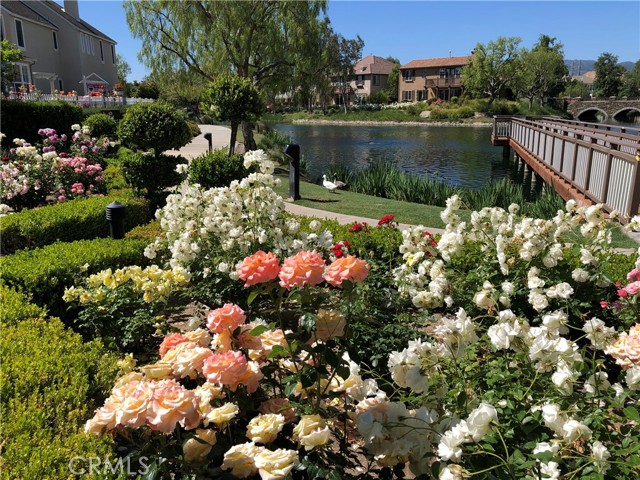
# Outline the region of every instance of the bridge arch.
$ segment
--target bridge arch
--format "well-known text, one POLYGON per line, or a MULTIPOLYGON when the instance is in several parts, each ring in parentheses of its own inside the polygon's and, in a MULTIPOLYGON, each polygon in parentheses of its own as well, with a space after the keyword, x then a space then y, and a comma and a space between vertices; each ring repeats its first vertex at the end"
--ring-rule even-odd
POLYGON ((626 107, 620 109, 614 113, 613 112, 612 118, 618 120, 619 120, 621 116, 623 118, 626 116, 631 116, 640 117, 640 108, 632 107, 626 107))
POLYGON ((603 116, 603 120, 608 120, 609 116, 606 111, 600 108, 594 107, 588 107, 578 113, 575 117, 578 120, 588 121, 590 120, 597 119, 599 112, 603 116))

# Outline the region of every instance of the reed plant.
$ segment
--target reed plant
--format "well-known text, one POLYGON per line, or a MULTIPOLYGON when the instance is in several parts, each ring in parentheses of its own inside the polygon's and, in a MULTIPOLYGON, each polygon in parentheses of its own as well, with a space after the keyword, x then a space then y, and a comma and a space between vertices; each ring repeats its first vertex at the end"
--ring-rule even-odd
POLYGON ((358 193, 408 202, 444 207, 447 199, 456 194, 462 198, 466 208, 473 210, 479 210, 485 207, 500 207, 506 209, 513 203, 520 205, 523 214, 540 218, 551 218, 558 210, 563 208, 564 202, 551 187, 544 188, 542 192, 530 198, 525 186, 516 184, 506 179, 489 182, 479 189, 474 189, 455 186, 446 182, 409 174, 404 172, 391 162, 379 162, 361 170, 355 170, 343 165, 333 165, 328 168, 327 175, 329 179, 337 178, 346 183, 349 190, 358 193))

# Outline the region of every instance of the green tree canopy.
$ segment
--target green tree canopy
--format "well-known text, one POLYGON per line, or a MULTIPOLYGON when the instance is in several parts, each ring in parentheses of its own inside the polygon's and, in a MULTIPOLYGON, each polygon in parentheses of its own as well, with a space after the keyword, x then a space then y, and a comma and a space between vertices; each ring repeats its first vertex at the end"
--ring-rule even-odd
POLYGON ((640 97, 640 60, 634 64, 634 66, 632 70, 624 74, 623 80, 623 84, 620 93, 621 95, 631 97, 640 97))
POLYGON ((264 110, 264 105, 256 88, 249 79, 228 75, 221 75, 215 79, 207 93, 207 101, 211 106, 211 110, 213 114, 218 120, 229 121, 231 125, 231 133, 229 149, 229 157, 234 154, 238 125, 242 122, 249 121, 253 121, 258 118, 264 110))
POLYGON ((395 64, 390 73, 387 80, 387 84, 384 90, 390 102, 397 102, 398 99, 400 68, 401 65, 399 59, 390 56, 386 59, 395 64))
POLYGON ((507 88, 514 89, 518 63, 518 47, 521 41, 520 37, 498 37, 497 41, 491 41, 486 44, 478 43, 473 52, 471 62, 463 68, 462 73, 463 84, 467 92, 476 97, 484 96, 489 97, 489 108, 494 100, 500 97, 507 88))
POLYGON ((1 43, 1 53, 0 51, 1 59, 0 71, 1 81, 1 90, 6 91, 8 90, 15 78, 15 64, 23 58, 22 52, 17 46, 5 39, 3 39, 1 43))
POLYGON ((622 85, 622 77, 625 72, 624 66, 618 64, 618 56, 605 52, 597 59, 594 65, 595 70, 594 91, 596 96, 601 97, 618 96, 622 85))
POLYGON ((131 70, 130 66, 124 57, 118 53, 116 56, 116 68, 118 81, 124 84, 127 80, 127 76, 131 74, 131 70))

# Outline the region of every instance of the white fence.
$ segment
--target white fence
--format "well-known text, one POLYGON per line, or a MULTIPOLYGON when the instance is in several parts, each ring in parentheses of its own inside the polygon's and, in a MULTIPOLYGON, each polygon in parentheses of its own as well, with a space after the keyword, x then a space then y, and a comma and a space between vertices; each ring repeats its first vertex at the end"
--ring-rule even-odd
POLYGON ((109 96, 93 97, 88 95, 82 96, 72 96, 52 94, 25 93, 27 94, 12 93, 3 98, 11 100, 36 101, 63 101, 78 104, 87 107, 102 107, 128 105, 132 105, 138 103, 145 103, 154 102, 154 99, 109 96))

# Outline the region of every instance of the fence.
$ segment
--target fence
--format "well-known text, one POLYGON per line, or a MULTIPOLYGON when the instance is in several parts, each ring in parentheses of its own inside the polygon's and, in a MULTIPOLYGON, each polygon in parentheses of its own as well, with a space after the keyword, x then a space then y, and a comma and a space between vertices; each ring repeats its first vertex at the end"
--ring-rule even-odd
POLYGON ((13 93, 3 97, 6 99, 12 100, 33 101, 61 101, 78 104, 85 107, 107 107, 114 106, 131 105, 139 103, 145 103, 154 102, 154 99, 107 96, 93 97, 88 95, 82 96, 77 95, 73 96, 52 94, 27 93, 23 94, 19 93, 13 93))

